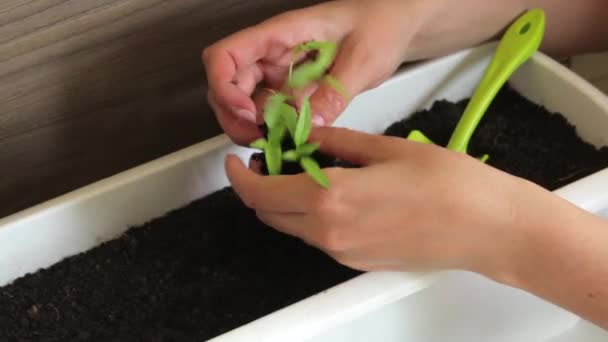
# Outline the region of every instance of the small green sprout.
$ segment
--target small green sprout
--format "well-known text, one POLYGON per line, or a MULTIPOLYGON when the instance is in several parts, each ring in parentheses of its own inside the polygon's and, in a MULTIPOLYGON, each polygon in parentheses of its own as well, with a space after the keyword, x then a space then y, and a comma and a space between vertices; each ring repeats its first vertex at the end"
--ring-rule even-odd
POLYGON ((283 160, 295 162, 299 162, 302 167, 317 183, 326 188, 328 187, 328 181, 317 162, 312 158, 312 154, 319 149, 320 145, 317 142, 307 143, 311 130, 310 101, 305 97, 300 114, 297 121, 295 133, 293 137, 295 149, 289 150, 283 153, 283 160))
POLYGON ((299 117, 298 117, 293 138, 295 143, 296 147, 301 145, 306 142, 310 134, 312 125, 311 120, 311 109, 309 101, 307 97, 303 102, 299 117))
POLYGON ((251 143, 250 147, 258 149, 264 151, 266 164, 270 175, 276 175, 280 174, 281 169, 282 165, 281 158, 281 144, 275 140, 267 140, 264 138, 260 138, 251 143))
POLYGON ((267 143, 266 139, 264 138, 260 138, 250 143, 250 147, 261 150, 265 150, 267 143))
MULTIPOLYGON (((313 155, 321 146, 315 142, 308 142, 312 127, 311 105, 308 98, 304 99, 299 114, 295 108, 286 102, 293 97, 283 92, 274 92, 268 100, 264 108, 264 121, 268 129, 267 137, 255 140, 249 146, 264 151, 266 163, 269 175, 280 175, 283 161, 299 163, 303 170, 307 173, 322 187, 328 188, 329 182, 318 163, 314 160, 313 155), (286 151, 282 151, 284 138, 288 132, 291 138, 294 148, 286 151)), ((336 43, 311 41, 298 45, 294 50, 294 60, 303 52, 318 51, 315 61, 307 61, 294 68, 294 61, 290 64, 287 82, 287 89, 300 88, 306 86, 312 82, 323 81, 327 83, 343 96, 347 95, 345 89, 337 80, 326 73, 336 55, 337 47, 336 43)))
POLYGON ((295 151, 297 155, 302 156, 307 155, 311 155, 320 148, 320 144, 316 142, 312 142, 314 143, 301 144, 303 145, 297 146, 295 151))
POLYGON ((288 79, 288 86, 291 88, 300 88, 306 86, 312 82, 320 80, 331 65, 336 55, 337 49, 337 44, 330 42, 324 42, 313 41, 301 44, 294 49, 294 55, 297 56, 303 52, 308 53, 312 51, 317 51, 317 55, 314 61, 309 61, 305 62, 293 70, 293 61, 290 67, 290 71, 288 79))
POLYGON ((284 102, 289 98, 283 94, 277 93, 270 97, 264 110, 264 119, 268 128, 267 138, 261 138, 254 141, 250 145, 250 147, 265 151, 264 152, 269 175, 276 175, 280 174, 282 167, 282 143, 287 131, 291 132, 295 131, 295 123, 292 122, 297 119, 297 115, 291 106, 289 106, 284 102))
POLYGON ((294 137, 296 128, 298 116, 296 110, 292 107, 285 103, 283 103, 281 107, 282 119, 289 132, 294 137))
POLYGON ((269 98, 264 108, 264 120, 268 128, 274 128, 278 125, 281 120, 282 111, 284 110, 285 101, 289 99, 289 96, 279 93, 275 93, 269 98))
POLYGON ((273 144, 268 144, 265 150, 266 162, 269 174, 272 175, 276 175, 280 174, 282 166, 282 155, 281 146, 273 144))
POLYGON ((301 157, 300 164, 307 173, 318 183, 325 188, 328 188, 329 186, 328 180, 320 168, 318 164, 313 158, 309 157, 301 157))
POLYGON ((267 138, 261 138, 254 141, 250 144, 250 147, 263 150, 269 175, 277 175, 281 173, 282 161, 298 162, 307 173, 318 183, 326 189, 329 182, 318 164, 312 157, 313 153, 319 149, 320 144, 316 142, 307 143, 311 130, 311 126, 310 103, 307 97, 303 102, 299 115, 295 114, 293 107, 287 106, 276 106, 283 109, 271 114, 277 116, 272 121, 274 126, 268 129, 267 138), (287 151, 282 151, 282 143, 286 132, 290 133, 295 148, 287 151))
POLYGON ((295 149, 288 150, 283 153, 283 160, 293 162, 298 162, 307 173, 318 183, 325 188, 328 188, 329 184, 328 179, 322 171, 318 163, 312 158, 312 154, 321 146, 317 143, 310 143, 299 146, 295 149))
POLYGON ((318 150, 321 144, 314 142, 316 143, 307 143, 299 146, 294 149, 288 150, 283 153, 283 160, 293 162, 298 162, 301 158, 311 156, 314 152, 318 150))
POLYGON ((293 162, 297 162, 299 158, 299 156, 296 150, 288 150, 283 153, 282 159, 285 161, 293 162))

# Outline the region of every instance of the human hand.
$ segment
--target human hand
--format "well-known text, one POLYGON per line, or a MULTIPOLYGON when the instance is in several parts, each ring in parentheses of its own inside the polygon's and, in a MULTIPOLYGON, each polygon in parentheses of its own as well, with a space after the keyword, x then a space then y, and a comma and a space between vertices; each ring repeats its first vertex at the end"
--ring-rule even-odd
POLYGON ((505 266, 524 244, 515 243, 518 238, 515 219, 519 210, 516 201, 522 192, 534 188, 522 185, 523 181, 484 164, 467 155, 449 151, 438 146, 422 144, 399 138, 361 133, 341 128, 320 128, 313 130, 311 141, 318 141, 324 153, 363 166, 355 169, 329 168, 324 169, 330 183, 328 191, 318 186, 305 174, 273 176, 263 176, 248 168, 236 157, 229 157, 226 162, 227 174, 235 190, 247 206, 255 210, 260 220, 280 231, 295 236, 324 251, 341 263, 362 270, 424 270, 454 268, 478 271, 489 270, 496 272, 505 266))
POLYGON ((412 18, 417 18, 419 4, 425 1, 381 0, 376 1, 356 0, 330 1, 314 6, 284 13, 225 38, 206 48, 203 53, 203 60, 209 85, 208 100, 214 111, 222 128, 236 143, 246 145, 261 135, 256 126, 262 123, 261 110, 267 91, 256 95, 256 90, 261 82, 265 88, 278 89, 284 83, 292 57, 292 49, 299 44, 311 40, 337 42, 340 47, 334 63, 329 72, 345 89, 349 98, 345 98, 331 86, 322 83, 306 90, 306 95, 312 94, 310 99, 313 112, 313 123, 318 126, 331 124, 346 107, 349 99, 361 92, 377 85, 391 75, 403 61, 408 40, 414 30, 415 22, 412 18))

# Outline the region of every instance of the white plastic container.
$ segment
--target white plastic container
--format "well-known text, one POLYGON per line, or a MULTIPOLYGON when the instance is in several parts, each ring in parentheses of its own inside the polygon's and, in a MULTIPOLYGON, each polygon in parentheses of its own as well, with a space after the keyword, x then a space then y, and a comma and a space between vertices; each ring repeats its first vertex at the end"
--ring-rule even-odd
MULTIPOLYGON (((213 342, 292 341, 524 341, 608 341, 608 333, 549 303, 521 291, 497 284, 477 275, 464 272, 447 272, 443 274, 422 274, 379 272, 365 274, 215 338, 213 342)), ((228 185, 223 166, 223 157, 230 152, 247 159, 253 150, 235 146, 222 135, 119 174, 0 220, 0 286, 37 269, 50 266, 66 257, 89 249, 124 232, 128 227, 142 223, 228 185)), ((481 76, 495 45, 489 44, 482 47, 464 51, 401 71, 382 85, 357 97, 336 124, 370 132, 381 132, 391 123, 418 109, 428 107, 437 99, 459 100, 470 96, 481 76)), ((566 116, 586 140, 597 145, 608 144, 608 99, 600 92, 564 67, 541 54, 537 54, 512 77, 512 85, 530 99, 566 116)), ((608 170, 604 170, 556 191, 559 195, 592 212, 608 214, 608 170)))

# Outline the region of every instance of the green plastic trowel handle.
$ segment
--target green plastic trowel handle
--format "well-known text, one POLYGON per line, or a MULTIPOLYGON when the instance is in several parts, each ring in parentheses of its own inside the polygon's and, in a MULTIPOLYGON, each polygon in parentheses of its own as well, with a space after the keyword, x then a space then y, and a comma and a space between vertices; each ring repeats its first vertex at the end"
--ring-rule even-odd
POLYGON ((479 122, 497 93, 516 69, 533 55, 539 47, 544 34, 545 24, 545 15, 541 9, 531 9, 521 16, 511 25, 503 36, 485 73, 469 102, 462 117, 449 141, 447 148, 454 151, 466 153, 469 141, 479 122))

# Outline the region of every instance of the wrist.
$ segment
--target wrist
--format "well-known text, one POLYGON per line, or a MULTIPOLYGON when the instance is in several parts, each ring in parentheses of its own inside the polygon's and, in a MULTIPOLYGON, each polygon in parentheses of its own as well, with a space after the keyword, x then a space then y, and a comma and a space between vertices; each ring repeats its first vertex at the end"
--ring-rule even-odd
POLYGON ((518 224, 513 227, 519 237, 513 240, 518 242, 517 247, 512 249, 510 254, 506 254, 501 263, 502 269, 489 270, 485 275, 496 281, 525 291, 551 302, 579 315, 584 318, 608 327, 608 308, 605 291, 608 286, 608 268, 605 263, 608 258, 608 222, 601 217, 588 212, 549 192, 539 190, 536 195, 532 195, 522 200, 521 204, 529 207, 521 210, 524 214, 518 218, 518 224))
POLYGON ((532 183, 520 178, 509 175, 501 174, 500 181, 493 185, 495 190, 487 193, 483 200, 484 205, 480 215, 476 216, 477 222, 472 222, 471 227, 477 227, 467 239, 467 244, 463 250, 460 267, 465 270, 477 273, 502 283, 511 283, 519 268, 519 264, 524 257, 521 252, 527 249, 528 229, 532 229, 529 223, 531 215, 530 207, 525 204, 532 201, 543 193, 543 189, 532 183))
POLYGON ((480 266, 478 272, 500 283, 521 289, 530 290, 543 274, 560 273, 560 263, 556 260, 567 254, 567 248, 580 236, 582 227, 597 226, 599 219, 577 207, 547 190, 529 181, 517 178, 512 193, 513 212, 511 224, 502 228, 503 233, 496 241, 496 245, 486 255, 487 262, 480 266))

